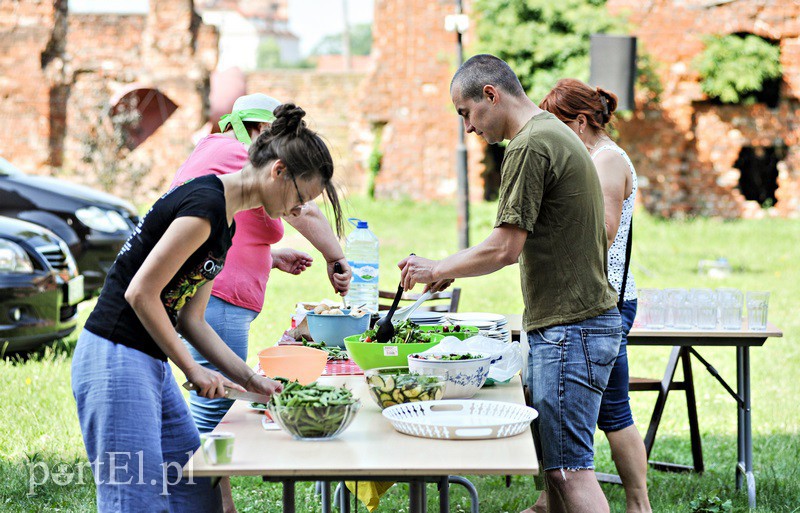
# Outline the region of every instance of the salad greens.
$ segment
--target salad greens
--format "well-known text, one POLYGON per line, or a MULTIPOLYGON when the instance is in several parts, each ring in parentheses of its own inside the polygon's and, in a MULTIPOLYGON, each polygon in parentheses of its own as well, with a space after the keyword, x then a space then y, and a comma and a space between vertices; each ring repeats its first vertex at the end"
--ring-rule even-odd
POLYGON ((326 351, 328 354, 327 361, 342 360, 347 360, 349 357, 347 351, 335 346, 331 347, 327 346, 324 341, 318 343, 307 341, 304 337, 301 342, 305 346, 326 351))
MULTIPOLYGON (((403 321, 395 326, 395 335, 388 343, 394 344, 415 343, 427 343, 431 341, 431 333, 420 331, 418 325, 410 321, 403 321)), ((362 334, 359 340, 361 342, 371 342, 378 343, 376 337, 377 329, 369 329, 362 334)))

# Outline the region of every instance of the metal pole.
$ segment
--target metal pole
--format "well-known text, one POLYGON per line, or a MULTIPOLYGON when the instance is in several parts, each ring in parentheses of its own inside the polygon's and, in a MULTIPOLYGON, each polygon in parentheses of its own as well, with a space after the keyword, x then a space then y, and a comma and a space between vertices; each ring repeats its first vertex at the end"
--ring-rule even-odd
MULTIPOLYGON (((457 195, 457 216, 459 240, 459 249, 465 249, 470 246, 469 239, 469 196, 467 155, 467 151, 465 143, 465 134, 463 124, 459 118, 458 125, 458 130, 459 138, 456 153, 457 195)), ((457 42, 457 60, 459 68, 464 61, 463 54, 462 35, 460 30, 456 30, 457 42)), ((462 15, 462 0, 457 0, 457 14, 462 15)))

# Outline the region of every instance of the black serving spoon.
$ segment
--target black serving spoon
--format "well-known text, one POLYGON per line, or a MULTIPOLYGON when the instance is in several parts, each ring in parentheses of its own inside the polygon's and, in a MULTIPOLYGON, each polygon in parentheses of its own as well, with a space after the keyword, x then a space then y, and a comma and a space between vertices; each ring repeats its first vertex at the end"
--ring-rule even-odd
POLYGON ((376 340, 380 343, 387 343, 394 337, 395 331, 394 327, 391 321, 391 319, 398 305, 403 292, 402 282, 398 287, 398 289, 390 309, 387 314, 382 320, 376 334, 376 340))
MULTIPOLYGON (((341 263, 337 261, 337 262, 334 263, 334 273, 340 274, 343 273, 343 269, 341 263)), ((345 294, 341 294, 342 298, 343 307, 344 309, 348 309, 346 298, 345 294)))

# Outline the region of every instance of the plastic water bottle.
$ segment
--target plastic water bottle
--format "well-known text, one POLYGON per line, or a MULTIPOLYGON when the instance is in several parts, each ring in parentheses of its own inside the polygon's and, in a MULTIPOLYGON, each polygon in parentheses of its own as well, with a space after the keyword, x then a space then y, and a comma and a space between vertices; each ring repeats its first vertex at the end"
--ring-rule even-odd
POLYGON ((346 239, 345 254, 352 273, 351 281, 346 303, 354 308, 364 304, 364 308, 373 312, 378 312, 378 292, 379 242, 377 236, 369 230, 368 222, 353 218, 349 218, 350 223, 356 227, 346 239))

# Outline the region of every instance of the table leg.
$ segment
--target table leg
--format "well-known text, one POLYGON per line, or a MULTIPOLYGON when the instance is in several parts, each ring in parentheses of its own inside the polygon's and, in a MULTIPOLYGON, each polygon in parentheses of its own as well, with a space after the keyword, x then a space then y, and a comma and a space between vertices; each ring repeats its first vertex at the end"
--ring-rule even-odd
POLYGON ((295 481, 290 479, 286 479, 282 481, 283 513, 295 513, 295 481))
POLYGON ((742 400, 738 410, 738 431, 737 436, 738 462, 736 473, 736 489, 741 489, 742 483, 746 482, 748 498, 748 504, 750 508, 756 508, 756 486, 753 471, 753 460, 751 406, 751 393, 749 347, 740 345, 737 349, 737 391, 742 400))
POLYGON ((350 513, 351 509, 351 496, 349 488, 346 485, 344 481, 341 482, 341 506, 340 513, 350 513))
POLYGON ((418 479, 409 481, 409 513, 426 513, 426 484, 424 479, 418 479))
POLYGON ((321 491, 322 513, 331 513, 331 497, 330 482, 326 481, 320 481, 321 491))
POLYGON ((691 360, 690 348, 684 348, 681 352, 683 364, 683 378, 684 382, 688 414, 693 465, 695 472, 704 473, 704 465, 702 453, 702 444, 697 413, 696 401, 691 360))
POLYGON ((665 407, 668 396, 671 389, 671 385, 683 350, 678 346, 674 346, 669 358, 655 405, 652 413, 650 423, 644 441, 648 458, 652 450, 657 432, 665 407))
POLYGON ((450 509, 449 502, 449 478, 445 476, 439 479, 439 491, 440 509, 440 513, 449 513, 450 509))

